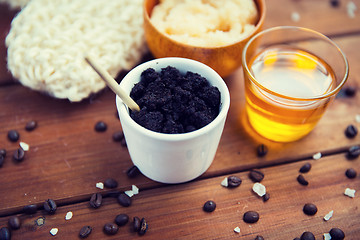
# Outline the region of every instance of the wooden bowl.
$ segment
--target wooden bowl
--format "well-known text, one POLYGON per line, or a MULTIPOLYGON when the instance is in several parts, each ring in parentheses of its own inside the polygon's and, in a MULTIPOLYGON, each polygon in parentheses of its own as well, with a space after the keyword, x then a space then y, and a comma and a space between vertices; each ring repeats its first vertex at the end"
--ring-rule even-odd
POLYGON ((241 57, 243 48, 246 43, 252 36, 261 31, 264 22, 266 9, 265 4, 265 0, 255 0, 259 14, 259 19, 252 34, 232 44, 219 47, 201 47, 193 46, 176 41, 161 32, 154 26, 150 20, 153 7, 158 4, 160 0, 144 0, 144 28, 146 41, 151 52, 155 58, 170 57, 179 57, 188 58, 199 61, 213 68, 220 76, 225 77, 229 75, 241 66, 241 57))

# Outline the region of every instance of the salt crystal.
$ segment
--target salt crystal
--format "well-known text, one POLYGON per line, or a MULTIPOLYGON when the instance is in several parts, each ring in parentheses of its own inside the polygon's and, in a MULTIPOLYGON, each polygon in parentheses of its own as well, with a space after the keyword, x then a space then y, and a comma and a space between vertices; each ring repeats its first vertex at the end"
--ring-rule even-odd
POLYGON ((332 210, 324 216, 324 220, 327 221, 333 216, 333 210, 332 210))
POLYGON ((73 213, 70 211, 66 213, 65 220, 69 220, 73 217, 73 213))
POLYGON ((26 143, 24 142, 20 142, 19 144, 21 148, 25 151, 28 151, 30 146, 26 143))
POLYGON ((133 185, 132 186, 132 191, 134 195, 138 194, 139 192, 139 188, 137 186, 133 185))
POLYGON ((351 2, 348 2, 346 8, 347 6, 347 13, 350 18, 354 18, 355 16, 355 10, 357 10, 357 8, 354 2, 353 1, 349 1, 351 2))
POLYGON ((135 193, 131 190, 127 190, 129 191, 124 191, 126 192, 124 193, 130 197, 132 197, 134 194, 135 193))
POLYGON ((240 233, 240 229, 241 228, 237 227, 235 229, 234 227, 234 232, 239 233, 240 233))
POLYGON ((323 237, 324 239, 325 240, 331 240, 331 235, 328 233, 324 233, 323 237))
POLYGON ((300 14, 297 12, 292 12, 291 17, 292 21, 297 22, 300 20, 300 14))
POLYGON ((261 197, 265 195, 266 193, 266 187, 260 183, 259 184, 258 182, 254 184, 252 188, 253 191, 261 197))
POLYGON ((226 177, 222 180, 221 184, 222 186, 227 187, 228 187, 228 178, 226 177))
POLYGON ((359 123, 360 123, 360 114, 357 114, 355 117, 356 122, 359 123))
POLYGON ((50 234, 54 236, 58 233, 58 228, 53 228, 50 230, 50 234))
POLYGON ((317 152, 319 153, 316 153, 312 156, 314 160, 317 160, 321 158, 322 156, 321 152, 317 152))
POLYGON ((356 191, 354 189, 346 188, 344 194, 345 195, 349 197, 354 198, 355 197, 355 193, 356 191))
POLYGON ((96 182, 96 187, 100 189, 104 189, 104 184, 102 182, 98 182, 97 184, 96 182))

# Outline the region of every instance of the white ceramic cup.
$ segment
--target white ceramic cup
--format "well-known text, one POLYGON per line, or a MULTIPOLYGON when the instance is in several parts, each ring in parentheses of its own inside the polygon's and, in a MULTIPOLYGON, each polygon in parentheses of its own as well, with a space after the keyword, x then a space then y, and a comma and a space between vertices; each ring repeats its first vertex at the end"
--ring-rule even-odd
POLYGON ((129 95, 134 85, 140 81, 140 76, 143 71, 149 68, 154 68, 158 73, 163 68, 170 66, 177 68, 183 74, 189 71, 197 73, 206 78, 212 86, 216 86, 219 90, 221 94, 221 104, 218 116, 210 123, 202 128, 192 132, 177 134, 168 134, 155 132, 147 129, 138 124, 130 117, 128 108, 117 95, 116 100, 116 104, 129 153, 134 165, 138 167, 142 174, 155 181, 172 184, 186 182, 195 179, 206 171, 210 166, 215 156, 223 130, 230 103, 230 97, 228 89, 222 78, 212 69, 206 65, 197 61, 188 59, 171 57, 152 60, 139 65, 130 71, 121 81, 120 85, 129 95))

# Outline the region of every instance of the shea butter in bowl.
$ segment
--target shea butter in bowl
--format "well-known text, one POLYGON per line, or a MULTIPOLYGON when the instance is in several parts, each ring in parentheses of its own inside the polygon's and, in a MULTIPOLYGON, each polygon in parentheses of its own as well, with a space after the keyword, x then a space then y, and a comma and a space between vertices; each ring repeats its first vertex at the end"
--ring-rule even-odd
POLYGON ((204 1, 196 0, 191 1, 177 0, 144 0, 144 27, 146 42, 151 52, 155 58, 172 57, 180 57, 187 58, 199 61, 213 68, 221 77, 225 77, 229 75, 241 66, 241 54, 244 46, 251 37, 260 31, 263 25, 265 16, 265 0, 230 0, 224 1, 208 0, 204 1))

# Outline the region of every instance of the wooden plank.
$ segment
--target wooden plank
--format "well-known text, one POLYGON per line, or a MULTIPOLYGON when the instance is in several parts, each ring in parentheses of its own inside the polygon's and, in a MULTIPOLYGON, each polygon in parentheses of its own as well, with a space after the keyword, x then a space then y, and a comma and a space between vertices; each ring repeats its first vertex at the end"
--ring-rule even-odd
MULTIPOLYGON (((115 98, 113 92, 107 91, 90 100, 79 103, 70 103, 64 100, 57 100, 33 91, 19 85, 13 85, 0 88, 0 137, 0 146, 9 151, 2 170, 3 183, 0 187, 0 192, 7 193, 0 200, 0 214, 10 213, 21 210, 23 206, 32 203, 41 204, 46 198, 53 198, 63 203, 82 200, 89 197, 96 190, 95 183, 111 177, 119 181, 119 189, 125 189, 132 185, 132 180, 128 179, 125 172, 132 164, 127 150, 111 140, 112 134, 121 129, 119 121, 115 116, 115 98), (18 147, 18 143, 12 143, 7 140, 7 132, 13 128, 19 131, 21 136, 20 140, 30 144, 30 151, 26 153, 26 159, 21 164, 15 164, 12 160, 12 154, 18 147), (109 127, 105 133, 98 133, 94 131, 94 123, 101 120, 105 121, 109 127), (24 128, 26 121, 37 120, 40 126, 32 132, 26 132, 24 128)), ((350 99, 339 98, 334 102, 316 128, 309 136, 297 142, 285 144, 271 142, 260 137, 254 133, 245 121, 240 122, 243 98, 242 79, 241 70, 227 80, 231 93, 232 101, 228 118, 220 145, 211 168, 202 177, 216 176, 230 172, 245 170, 256 167, 267 166, 311 157, 314 153, 319 152, 327 153, 340 150, 344 150, 353 145, 360 144, 360 135, 353 139, 347 139, 343 132, 348 124, 360 124, 355 122, 355 115, 359 113, 360 95, 350 99), (269 154, 262 158, 256 157, 255 149, 260 142, 266 144, 269 148, 269 154)), ((359 40, 359 37, 339 39, 339 43, 344 43, 344 50, 349 53, 350 62, 356 62, 360 54, 358 49, 352 49, 353 43, 359 40)), ((143 188, 151 187, 159 185, 144 177, 136 178, 136 184, 143 188)), ((360 70, 355 64, 349 83, 358 85, 360 70)))
MULTIPOLYGON (((147 190, 140 190, 139 194, 134 196, 132 206, 125 208, 120 206, 114 198, 105 198, 102 206, 97 209, 90 208, 88 201, 59 208, 55 215, 48 216, 43 210, 32 216, 19 215, 23 220, 23 225, 20 230, 13 231, 13 239, 50 239, 49 230, 54 227, 59 229, 58 235, 53 239, 75 239, 81 227, 87 225, 93 226, 93 231, 88 239, 101 239, 106 238, 102 230, 105 223, 112 222, 117 214, 124 213, 128 214, 131 219, 135 216, 144 217, 150 225, 148 231, 142 238, 147 239, 254 239, 256 235, 261 235, 266 239, 293 239, 300 236, 304 231, 312 231, 317 239, 322 239, 322 235, 335 227, 342 229, 346 235, 346 239, 353 240, 358 239, 360 232, 360 208, 359 210, 360 199, 357 192, 353 199, 344 195, 345 188, 351 188, 359 191, 360 181, 359 175, 354 179, 348 179, 344 173, 349 167, 360 171, 360 159, 350 161, 345 158, 344 154, 340 154, 315 160, 305 161, 262 169, 265 177, 262 183, 270 194, 270 200, 264 202, 251 191, 253 183, 248 177, 248 172, 242 172, 233 174, 243 180, 241 185, 237 188, 231 189, 220 186, 224 176, 177 185, 147 190), (303 175, 309 182, 309 186, 301 186, 296 179, 299 173, 299 169, 305 162, 311 162, 312 166, 311 171, 303 175), (241 219, 246 211, 258 211, 261 220, 254 224, 247 224, 241 219), (313 216, 305 215, 302 210, 305 203, 312 203, 316 205, 319 211, 313 216), (208 200, 214 200, 217 206, 214 212, 208 214, 202 210, 203 204, 208 200), (34 221, 39 217, 46 217, 45 225, 38 227, 34 227, 34 221), (334 211, 333 217, 327 222, 322 219, 330 210, 334 211), (73 218, 66 222, 64 217, 68 211, 73 211, 73 218), (238 226, 241 230, 240 234, 235 233, 233 229, 238 226)), ((127 239, 136 237, 136 234, 130 231, 131 224, 127 223, 116 235, 105 239, 127 239)), ((0 220, 0 226, 5 226, 8 218, 3 216, 0 220)))

